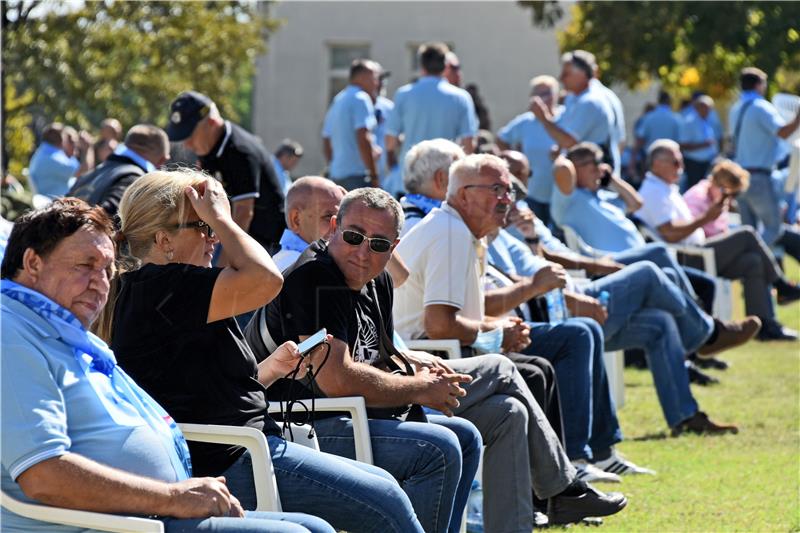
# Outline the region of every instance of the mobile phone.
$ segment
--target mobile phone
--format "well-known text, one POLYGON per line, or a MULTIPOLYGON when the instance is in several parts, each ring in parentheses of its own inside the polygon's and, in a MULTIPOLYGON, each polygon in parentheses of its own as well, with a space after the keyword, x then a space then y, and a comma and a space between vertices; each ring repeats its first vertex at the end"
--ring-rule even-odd
POLYGON ((606 189, 609 185, 612 177, 611 173, 607 170, 606 170, 601 178, 600 182, 600 186, 606 189))
POLYGON ((298 344, 298 349, 301 357, 305 357, 315 348, 321 344, 326 340, 327 334, 327 330, 323 328, 305 340, 298 344))

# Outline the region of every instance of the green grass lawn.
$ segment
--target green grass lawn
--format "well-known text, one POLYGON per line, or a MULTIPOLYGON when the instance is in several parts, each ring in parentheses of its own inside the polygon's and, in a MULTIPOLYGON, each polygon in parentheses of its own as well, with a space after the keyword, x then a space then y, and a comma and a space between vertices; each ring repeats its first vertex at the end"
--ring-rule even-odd
MULTIPOLYGON (((773 532, 800 531, 800 343, 761 343, 753 341, 720 357, 732 365, 725 371, 712 371, 723 383, 709 387, 692 386, 701 408, 715 420, 738 423, 740 434, 720 437, 685 436, 669 438, 649 372, 630 369, 625 370, 625 406, 618 412, 626 439, 618 448, 631 459, 658 472, 657 476, 625 477, 622 484, 597 484, 604 490, 622 490, 629 499, 628 507, 616 516, 606 518, 602 531, 734 531, 773 532)), ((800 302, 779 309, 779 319, 787 326, 800 330, 800 302)), ((787 267, 790 279, 800 280, 798 265, 793 263, 787 267)), ((734 294, 740 295, 740 288, 736 286, 734 294)), ((741 306, 735 314, 742 315, 741 306)))

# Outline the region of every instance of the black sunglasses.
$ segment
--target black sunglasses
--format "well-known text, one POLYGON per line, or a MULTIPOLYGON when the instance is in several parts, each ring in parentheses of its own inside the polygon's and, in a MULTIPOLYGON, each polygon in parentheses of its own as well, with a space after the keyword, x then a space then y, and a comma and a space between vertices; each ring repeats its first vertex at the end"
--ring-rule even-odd
POLYGON ((198 221, 188 222, 174 226, 177 229, 188 228, 192 228, 197 229, 206 234, 207 238, 214 238, 215 234, 214 230, 205 222, 201 220, 196 220, 198 221))
POLYGON ((360 246, 364 240, 367 240, 369 248, 372 252, 379 253, 385 253, 390 251, 393 242, 383 238, 369 238, 359 232, 352 230, 342 230, 342 237, 345 243, 354 246, 360 246))

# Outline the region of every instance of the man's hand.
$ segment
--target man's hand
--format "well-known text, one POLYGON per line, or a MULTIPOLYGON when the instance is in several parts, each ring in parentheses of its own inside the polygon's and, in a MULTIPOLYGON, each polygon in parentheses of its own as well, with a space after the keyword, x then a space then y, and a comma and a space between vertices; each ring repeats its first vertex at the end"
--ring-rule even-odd
POLYGON ((530 345, 530 327, 518 317, 515 317, 506 319, 503 325, 503 338, 502 347, 505 352, 518 352, 523 350, 530 345))
POLYGON ((715 220, 724 212, 728 211, 730 200, 729 198, 723 198, 722 201, 713 203, 702 217, 709 222, 715 220))
POLYGON ((213 478, 209 477, 202 478, 192 478, 179 482, 170 485, 170 508, 165 512, 160 514, 177 518, 207 518, 213 516, 243 516, 241 505, 229 492, 224 477, 213 478))
POLYGON ((536 118, 538 120, 542 122, 549 122, 552 118, 549 111, 543 101, 539 97, 535 96, 530 99, 530 103, 529 108, 536 118))
POLYGON ((509 212, 508 217, 508 224, 514 226, 523 234, 523 237, 532 239, 536 237, 535 225, 534 224, 535 216, 531 210, 520 210, 516 208, 512 208, 509 212))
POLYGON ((453 416, 452 409, 459 406, 458 398, 466 395, 466 391, 458 384, 463 383, 468 383, 472 381, 472 377, 464 374, 450 373, 445 373, 441 371, 432 371, 427 368, 422 368, 419 373, 415 375, 416 378, 422 380, 426 385, 417 402, 423 405, 440 411, 447 416, 453 416))
POLYGON ((609 257, 597 258, 593 263, 593 273, 599 275, 606 275, 611 274, 617 272, 626 266, 615 261, 609 257))
POLYGON ((531 283, 537 290, 537 294, 543 294, 551 290, 558 288, 563 288, 566 286, 567 276, 566 270, 560 265, 553 263, 548 263, 547 265, 538 270, 532 278, 531 283))
POLYGON ((604 324, 608 317, 607 310, 600 303, 597 299, 582 294, 568 293, 567 302, 570 312, 575 316, 580 316, 592 318, 600 324, 604 324))
POLYGON ((454 374, 455 372, 445 363, 443 359, 432 354, 422 351, 408 349, 404 353, 407 359, 419 370, 423 368, 427 368, 432 371, 437 372, 443 372, 449 374, 454 374))

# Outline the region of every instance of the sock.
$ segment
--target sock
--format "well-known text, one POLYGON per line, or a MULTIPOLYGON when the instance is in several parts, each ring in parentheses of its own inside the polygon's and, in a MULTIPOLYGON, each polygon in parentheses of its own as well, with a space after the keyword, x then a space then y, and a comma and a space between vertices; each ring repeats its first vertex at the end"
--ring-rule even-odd
POLYGON ((596 462, 600 461, 605 460, 611 457, 612 453, 612 448, 608 447, 598 451, 592 450, 593 456, 593 461, 596 462))
POLYGON ((585 482, 576 478, 573 482, 560 493, 559 492, 559 496, 577 497, 582 495, 587 492, 588 488, 585 482))
POLYGON ((709 338, 706 342, 705 345, 709 345, 714 343, 717 339, 719 334, 719 321, 716 319, 714 319, 714 328, 709 338))

